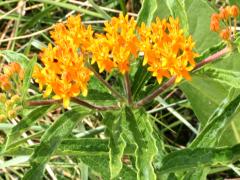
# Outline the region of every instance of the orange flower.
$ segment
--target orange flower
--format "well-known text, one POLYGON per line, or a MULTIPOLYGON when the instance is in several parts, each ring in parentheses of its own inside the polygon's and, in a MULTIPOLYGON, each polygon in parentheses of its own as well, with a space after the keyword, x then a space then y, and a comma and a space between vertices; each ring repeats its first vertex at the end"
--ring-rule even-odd
POLYGON ((211 17, 210 28, 211 31, 218 32, 220 36, 223 40, 230 41, 231 39, 231 34, 233 33, 235 37, 236 34, 237 18, 239 14, 239 8, 235 5, 232 6, 228 6, 224 8, 221 9, 219 14, 214 13, 211 17), (221 28, 220 27, 220 20, 224 21, 225 27, 221 28), (231 19, 233 18, 234 20, 234 28, 233 32, 231 27, 232 25, 231 19))
POLYGON ((225 40, 228 40, 230 37, 230 32, 231 34, 230 29, 223 29, 220 33, 220 37, 225 40))
POLYGON ((193 50, 195 43, 193 42, 191 37, 185 37, 182 29, 180 29, 179 20, 170 17, 168 21, 165 19, 161 20, 158 18, 156 18, 156 22, 153 22, 150 27, 146 27, 144 22, 138 30, 139 35, 141 39, 140 41, 141 45, 141 49, 144 53, 143 65, 148 64, 148 70, 152 72, 153 76, 155 76, 160 84, 164 76, 168 78, 172 76, 177 76, 176 82, 179 82, 183 77, 189 80, 190 76, 188 72, 194 68, 195 64, 194 58, 198 56, 193 50))
POLYGON ((23 67, 22 69, 21 65, 16 62, 12 62, 8 64, 5 64, 3 67, 3 71, 4 72, 0 73, 0 88, 4 90, 5 91, 7 91, 11 89, 13 84, 16 85, 18 85, 14 83, 19 83, 20 85, 20 81, 24 80, 23 79, 24 73, 23 67))
POLYGON ((234 5, 231 7, 231 8, 230 12, 233 17, 237 17, 239 14, 239 10, 238 6, 234 5))
POLYGON ((63 99, 64 108, 69 106, 70 98, 79 95, 80 93, 85 96, 87 95, 87 86, 89 79, 90 81, 91 72, 88 68, 84 66, 84 56, 87 52, 88 47, 92 37, 92 32, 91 27, 86 28, 82 25, 81 21, 80 16, 72 16, 67 19, 67 26, 61 23, 56 25, 54 29, 51 33, 51 35, 56 45, 54 48, 50 43, 43 51, 40 55, 42 63, 44 64, 44 67, 37 66, 34 68, 33 77, 38 84, 39 82, 39 89, 41 90, 45 87, 44 97, 48 97, 53 91, 55 95, 52 98, 59 99, 63 99))
POLYGON ((135 33, 136 27, 136 22, 132 17, 130 20, 127 14, 124 18, 123 14, 120 14, 118 18, 113 17, 110 22, 106 22, 104 30, 106 34, 96 34, 94 39, 91 44, 92 44, 90 50, 92 54, 92 63, 98 63, 99 71, 101 72, 105 70, 109 72, 114 68, 116 68, 123 74, 129 71, 130 67, 130 60, 132 56, 136 58, 138 56, 139 48, 139 41, 135 33))

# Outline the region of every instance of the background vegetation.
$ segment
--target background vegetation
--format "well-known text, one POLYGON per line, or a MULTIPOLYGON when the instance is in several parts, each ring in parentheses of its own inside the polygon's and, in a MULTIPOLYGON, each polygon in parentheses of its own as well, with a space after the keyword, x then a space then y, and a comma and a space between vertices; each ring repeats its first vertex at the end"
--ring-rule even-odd
MULTIPOLYGON (((219 179, 239 177, 240 173, 239 169, 240 165, 238 160, 240 156, 239 144, 240 138, 239 81, 240 57, 239 52, 235 51, 213 64, 194 73, 192 82, 182 81, 180 85, 170 88, 154 101, 144 107, 148 113, 148 123, 139 125, 140 130, 146 127, 149 139, 154 138, 158 152, 154 162, 155 171, 159 179, 174 179, 181 176, 187 179, 219 179), (149 123, 153 128, 147 129, 149 123)), ((118 115, 95 113, 90 113, 81 107, 73 105, 71 110, 65 110, 59 105, 27 108, 16 118, 0 123, 0 147, 2 151, 0 155, 0 179, 21 179, 28 172, 26 179, 39 177, 45 166, 44 179, 110 179, 109 174, 114 172, 109 166, 109 137, 114 139, 120 134, 111 134, 113 129, 119 131, 113 124, 105 119, 116 119, 118 115), (78 117, 84 117, 80 122, 78 117)), ((162 18, 170 16, 180 17, 182 25, 186 32, 192 35, 196 43, 196 51, 201 54, 199 61, 223 48, 224 46, 217 34, 210 31, 209 27, 211 14, 223 6, 230 4, 240 4, 238 0, 220 1, 192 0, 178 0, 174 1, 162 0, 152 0, 143 2, 139 0, 100 0, 96 1, 90 0, 86 1, 30 0, 26 1, 10 0, 0 1, 0 51, 2 64, 6 61, 17 61, 28 67, 30 72, 33 65, 27 63, 31 59, 36 60, 35 54, 39 54, 40 50, 52 41, 49 36, 49 32, 55 23, 65 21, 70 14, 81 14, 83 23, 92 25, 96 31, 102 31, 104 21, 110 16, 116 16, 121 12, 127 13, 131 16, 138 18, 138 22, 150 23, 157 15, 162 18)), ((133 67, 133 72, 131 76, 135 101, 139 100, 158 86, 154 79, 150 77, 145 68, 140 68, 137 62, 133 67)), ((116 101, 107 91, 94 77, 89 86, 89 96, 85 99, 99 104, 106 105, 116 101)), ((131 156, 134 144, 129 141, 125 149, 122 160, 123 167, 117 179, 136 179, 136 171, 130 165, 135 159, 131 156)), ((27 99, 41 99, 36 83, 32 82, 24 87, 30 86, 26 93, 27 99)), ((120 79, 113 78, 113 74, 102 74, 120 93, 124 91, 120 79)), ((138 147, 145 145, 152 147, 145 155, 150 156, 155 147, 150 144, 139 143, 138 147)), ((140 113, 137 117, 147 118, 140 113)), ((115 168, 120 168, 115 163, 115 168)))

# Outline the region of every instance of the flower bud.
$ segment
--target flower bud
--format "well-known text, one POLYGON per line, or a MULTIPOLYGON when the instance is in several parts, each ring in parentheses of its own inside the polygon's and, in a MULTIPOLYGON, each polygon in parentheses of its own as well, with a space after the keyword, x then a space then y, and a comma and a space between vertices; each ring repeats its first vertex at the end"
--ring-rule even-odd
POLYGON ((230 36, 230 30, 228 29, 223 29, 220 34, 220 37, 225 40, 229 40, 230 36))
POLYGON ((220 10, 220 16, 219 14, 220 18, 220 19, 227 20, 228 20, 228 19, 230 15, 230 8, 228 5, 227 7, 220 10))
POLYGON ((232 16, 236 18, 239 14, 239 10, 238 6, 234 5, 232 6, 230 11, 232 16))
POLYGON ((3 70, 4 74, 8 76, 9 78, 12 74, 12 72, 9 66, 10 65, 4 65, 3 70))
POLYGON ((11 84, 8 82, 2 82, 1 87, 4 91, 7 91, 11 89, 11 84))
POLYGON ((13 108, 14 102, 10 100, 7 100, 5 104, 6 109, 9 110, 13 108))
POLYGON ((5 121, 7 119, 5 115, 4 114, 0 114, 0 122, 5 121))
POLYGON ((7 99, 6 94, 4 93, 0 93, 0 101, 1 103, 5 103, 7 99))
POLYGON ((219 14, 214 13, 213 15, 212 13, 211 20, 212 21, 219 21, 220 19, 219 14))
POLYGON ((18 63, 14 62, 13 62, 9 65, 11 70, 13 73, 19 73, 22 68, 21 67, 18 63))
POLYGON ((11 102, 12 100, 13 104, 20 102, 21 99, 19 95, 15 95, 11 97, 11 102))
POLYGON ((214 32, 218 32, 220 30, 219 21, 215 20, 213 21, 211 21, 210 28, 210 30, 214 32))
POLYGON ((11 120, 11 118, 16 118, 17 114, 18 113, 14 110, 10 110, 9 112, 8 110, 8 116, 11 120))

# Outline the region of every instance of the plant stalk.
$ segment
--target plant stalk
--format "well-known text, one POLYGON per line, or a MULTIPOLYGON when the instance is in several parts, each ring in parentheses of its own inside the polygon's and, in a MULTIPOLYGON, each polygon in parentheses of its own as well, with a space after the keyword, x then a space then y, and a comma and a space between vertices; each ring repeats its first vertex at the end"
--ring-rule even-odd
MULTIPOLYGON (((76 97, 72 97, 71 100, 73 102, 88 108, 94 110, 102 111, 113 110, 119 109, 119 106, 118 105, 104 106, 103 106, 92 104, 86 101, 80 99, 76 97)), ((51 99, 49 100, 44 100, 28 101, 27 104, 29 106, 35 106, 46 105, 50 105, 55 104, 62 103, 62 99, 58 100, 51 99)))
POLYGON ((111 86, 108 82, 104 80, 100 74, 90 65, 88 65, 88 67, 94 74, 97 79, 104 85, 109 89, 113 96, 121 100, 125 99, 111 86))
POLYGON ((129 73, 127 71, 124 76, 124 84, 127 97, 128 100, 128 104, 131 105, 132 103, 132 96, 131 89, 131 85, 129 77, 129 73))

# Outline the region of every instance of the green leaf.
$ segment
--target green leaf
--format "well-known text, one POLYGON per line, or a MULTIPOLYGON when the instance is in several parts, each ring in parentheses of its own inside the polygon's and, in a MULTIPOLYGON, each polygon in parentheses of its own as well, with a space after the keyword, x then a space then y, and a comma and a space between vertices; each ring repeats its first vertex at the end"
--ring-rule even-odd
MULTIPOLYGON (((192 81, 184 81, 180 86, 184 93, 186 95, 192 106, 193 110, 201 124, 201 127, 204 128, 213 112, 217 109, 223 100, 228 96, 230 89, 234 90, 235 92, 229 99, 229 103, 235 98, 239 95, 239 89, 233 88, 238 86, 237 81, 235 75, 231 78, 228 73, 226 81, 226 74, 223 75, 221 74, 214 75, 213 79, 207 76, 199 70, 197 73, 192 75, 192 81), (229 80, 233 83, 225 82, 229 80)), ((240 56, 238 52, 234 52, 220 59, 213 63, 208 65, 203 69, 217 69, 218 72, 228 72, 239 73, 240 66, 240 62, 239 60, 240 56)), ((239 139, 238 136, 240 130, 237 125, 239 124, 239 118, 235 117, 231 122, 226 125, 228 127, 225 131, 218 145, 233 145, 237 143, 239 139), (228 138, 230 137, 236 137, 234 138, 228 138)))
POLYGON ((0 164, 0 168, 2 169, 3 168, 7 168, 13 166, 15 166, 19 164, 27 162, 29 160, 29 156, 19 156, 14 158, 13 158, 0 164))
POLYGON ((122 159, 125 147, 126 147, 126 143, 123 136, 123 132, 122 127, 123 129, 123 123, 124 119, 122 112, 119 112, 114 114, 109 112, 108 114, 107 112, 104 118, 104 123, 106 126, 106 134, 110 137, 109 144, 109 156, 110 161, 109 164, 111 176, 111 179, 115 178, 120 172, 123 166, 122 161, 122 159))
POLYGON ((147 72, 147 68, 146 66, 142 66, 142 61, 139 61, 138 65, 136 66, 138 67, 133 79, 134 79, 132 85, 132 91, 133 97, 134 99, 138 99, 140 91, 141 91, 144 86, 150 78, 151 76, 151 74, 148 70, 147 72))
POLYGON ((61 143, 59 147, 55 152, 56 154, 61 155, 75 155, 79 156, 84 155, 92 155, 108 154, 109 150, 108 146, 109 140, 107 139, 88 138, 83 138, 81 139, 64 139, 61 143))
POLYGON ((28 92, 28 88, 29 88, 31 82, 30 82, 32 77, 33 69, 34 71, 34 66, 37 61, 37 56, 35 55, 28 64, 29 65, 25 68, 24 75, 22 90, 22 94, 21 94, 23 99, 24 99, 28 92))
POLYGON ((227 165, 234 162, 240 158, 240 144, 239 144, 232 147, 220 148, 205 148, 187 149, 176 151, 169 154, 163 159, 163 163, 161 168, 157 171, 161 174, 180 171, 191 170, 198 170, 196 169, 220 165, 227 165))
POLYGON ((32 179, 36 180, 37 179, 41 179, 43 175, 45 165, 48 161, 51 156, 60 144, 64 137, 65 137, 70 134, 73 128, 74 128, 78 121, 80 119, 90 113, 80 107, 76 107, 71 110, 64 113, 53 125, 49 127, 42 137, 41 141, 39 146, 35 148, 33 155, 32 155, 30 160, 31 168, 25 175, 23 179, 31 180, 32 179))
POLYGON ((185 6, 187 13, 189 28, 189 34, 193 36, 193 38, 196 42, 196 49, 198 52, 202 52, 220 42, 220 40, 218 34, 214 32, 210 31, 210 25, 211 15, 216 12, 209 4, 206 0, 185 0, 185 6))
POLYGON ((141 11, 140 9, 137 21, 138 25, 139 25, 143 22, 149 25, 155 17, 162 17, 160 18, 167 17, 170 13, 170 12, 166 4, 165 0, 144 0, 142 6, 141 11))
MULTIPOLYGON (((215 117, 214 116, 200 133, 197 137, 191 144, 190 146, 191 148, 202 147, 210 147, 214 146, 215 143, 218 142, 223 132, 227 126, 235 117, 239 117, 240 113, 240 103, 239 105, 240 99, 240 95, 239 95, 223 110, 220 106, 219 110, 218 108, 214 114, 218 114, 215 117)), ((224 101, 227 101, 228 103, 228 99, 224 101)))
POLYGON ((88 0, 88 1, 98 13, 102 15, 102 17, 103 17, 107 20, 111 19, 111 15, 110 17, 105 11, 100 8, 99 7, 97 4, 95 4, 93 0, 88 0))
POLYGON ((212 78, 210 79, 218 82, 222 84, 225 84, 232 87, 236 88, 240 88, 240 73, 239 71, 227 70, 214 67, 207 67, 199 70, 196 74, 202 76, 204 78, 212 78))
POLYGON ((189 29, 187 13, 185 9, 184 4, 181 0, 166 0, 166 3, 170 11, 171 15, 175 18, 179 18, 180 20, 181 27, 184 29, 186 34, 188 33, 189 29))
POLYGON ((156 177, 153 166, 152 165, 154 156, 157 154, 157 149, 155 140, 153 136, 153 131, 151 123, 149 122, 149 118, 145 111, 143 110, 139 110, 134 114, 130 108, 125 106, 125 110, 126 122, 128 125, 128 127, 132 134, 135 141, 137 147, 135 151, 136 161, 137 175, 137 179, 141 180, 144 179, 149 179, 153 180, 157 178, 156 177))
POLYGON ((89 10, 81 8, 80 6, 76 6, 72 4, 64 2, 55 1, 43 0, 30 0, 33 1, 43 3, 50 4, 55 6, 59 6, 59 7, 68 9, 78 11, 76 12, 84 13, 91 16, 99 18, 103 18, 103 15, 89 10))
POLYGON ((232 5, 236 5, 240 6, 240 2, 237 0, 229 0, 229 3, 232 5))
POLYGON ((50 6, 41 11, 35 14, 33 14, 35 15, 29 18, 31 19, 27 19, 29 20, 24 24, 22 28, 20 29, 19 34, 22 34, 23 32, 25 33, 27 29, 31 29, 33 27, 37 24, 38 24, 41 19, 44 19, 45 16, 49 16, 49 13, 52 13, 50 12, 57 8, 57 6, 50 6))
POLYGON ((21 64, 23 68, 26 68, 28 66, 29 60, 26 56, 20 53, 15 52, 10 50, 1 50, 0 52, 6 60, 6 61, 11 62, 17 62, 21 64))
POLYGON ((39 107, 33 110, 20 121, 17 125, 13 127, 8 135, 8 138, 6 144, 6 148, 16 141, 17 140, 18 140, 22 133, 26 130, 30 128, 36 121, 37 120, 43 116, 50 108, 50 106, 42 106, 44 107, 39 107))

